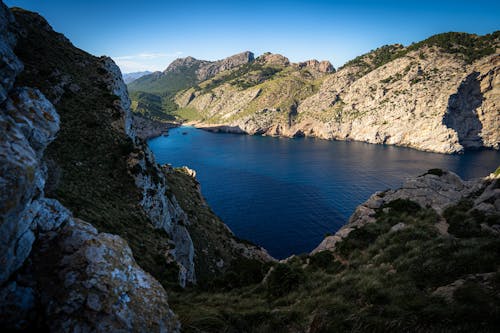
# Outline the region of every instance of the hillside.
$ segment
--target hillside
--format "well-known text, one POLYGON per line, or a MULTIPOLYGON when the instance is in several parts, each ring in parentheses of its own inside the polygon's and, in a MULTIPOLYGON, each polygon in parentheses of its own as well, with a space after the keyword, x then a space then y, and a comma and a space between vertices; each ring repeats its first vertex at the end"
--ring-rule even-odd
POLYGON ((165 71, 161 72, 157 72, 143 76, 131 82, 128 86, 132 102, 132 110, 136 113, 142 114, 152 119, 161 120, 171 120, 175 119, 174 114, 177 109, 177 107, 173 100, 174 95, 179 91, 195 85, 199 82, 214 76, 220 72, 245 64, 252 61, 254 56, 251 52, 243 52, 215 62, 196 59, 192 57, 181 58, 176 60, 169 65, 165 71))
MULTIPOLYGON (((313 69, 296 66, 286 61, 264 64, 268 71, 266 75, 257 72, 261 69, 240 67, 177 93, 175 101, 180 108, 177 112, 177 116, 197 123, 199 127, 220 131, 286 136, 310 136, 328 139, 364 141, 369 143, 392 144, 441 153, 453 153, 482 147, 500 149, 499 73, 500 59, 499 51, 500 34, 496 32, 485 36, 479 36, 461 33, 444 33, 409 46, 395 45, 385 46, 349 61, 336 72, 318 76, 313 69)), ((275 59, 286 58, 274 54, 275 59)))
POLYGON ((273 259, 261 248, 238 239, 206 205, 192 177, 181 170, 157 165, 152 154, 133 126, 128 95, 120 71, 110 58, 93 56, 75 47, 37 14, 17 8, 9 10, 0 2, 0 75, 2 84, 0 92, 1 147, 0 256, 0 327, 10 330, 40 329, 54 331, 80 330, 103 331, 129 330, 134 331, 178 331, 178 321, 168 306, 166 289, 182 288, 194 284, 203 285, 245 260, 262 264, 273 259), (75 310, 61 314, 61 309, 69 307, 75 310), (204 240, 193 245, 193 238, 204 240), (190 201, 182 200, 189 195, 190 201))

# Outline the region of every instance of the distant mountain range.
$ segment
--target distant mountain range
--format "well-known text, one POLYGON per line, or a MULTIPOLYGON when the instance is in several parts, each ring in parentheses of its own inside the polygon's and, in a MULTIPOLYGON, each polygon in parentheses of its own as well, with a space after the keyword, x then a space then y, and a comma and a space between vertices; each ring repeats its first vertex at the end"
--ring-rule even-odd
POLYGON ((128 84, 137 79, 141 77, 153 73, 149 71, 143 71, 141 72, 136 72, 126 73, 122 74, 123 79, 126 84, 128 84))
POLYGON ((266 53, 255 59, 249 51, 245 57, 235 56, 216 62, 197 60, 190 57, 176 60, 164 71, 144 76, 128 85, 134 111, 152 118, 186 120, 195 121, 198 126, 219 131, 286 136, 310 136, 328 139, 351 140, 407 146, 421 150, 448 153, 484 147, 500 148, 499 74, 500 62, 500 31, 482 36, 454 32, 439 34, 407 47, 397 44, 384 46, 351 60, 336 71, 330 63, 313 60, 301 63, 292 63, 282 55, 266 53))

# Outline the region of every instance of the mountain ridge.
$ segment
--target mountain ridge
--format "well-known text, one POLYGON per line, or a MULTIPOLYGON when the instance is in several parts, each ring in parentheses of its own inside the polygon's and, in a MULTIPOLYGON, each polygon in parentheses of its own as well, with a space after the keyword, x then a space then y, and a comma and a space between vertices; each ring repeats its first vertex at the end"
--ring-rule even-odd
MULTIPOLYGON (((352 140, 383 144, 392 144, 441 153, 457 153, 468 149, 487 148, 500 149, 498 98, 498 68, 500 31, 482 36, 452 32, 435 35, 406 47, 400 44, 386 45, 351 60, 336 70, 324 63, 324 72, 318 71, 321 64, 316 61, 293 64, 285 56, 265 53, 252 62, 220 73, 185 90, 179 89, 174 97, 160 98, 163 103, 168 100, 168 108, 162 107, 160 100, 149 104, 160 117, 166 112, 170 120, 188 120, 202 128, 223 131, 227 130, 240 133, 285 136, 311 136, 325 139, 352 140), (465 101, 465 92, 474 94, 475 101, 465 101)), ((134 109, 147 114, 148 107, 134 109)))

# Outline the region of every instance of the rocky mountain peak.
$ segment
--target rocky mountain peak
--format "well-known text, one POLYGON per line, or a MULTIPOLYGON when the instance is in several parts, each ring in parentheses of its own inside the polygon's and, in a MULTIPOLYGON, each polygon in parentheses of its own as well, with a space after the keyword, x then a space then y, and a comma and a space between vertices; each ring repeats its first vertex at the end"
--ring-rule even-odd
POLYGON ((279 66, 289 66, 290 62, 288 58, 284 56, 279 54, 275 54, 268 52, 267 52, 257 58, 258 62, 263 64, 279 66))
POLYGON ((199 60, 193 57, 189 56, 184 58, 179 58, 173 61, 167 68, 163 73, 165 74, 169 72, 174 72, 178 71, 183 67, 191 67, 198 66, 204 63, 208 63, 207 61, 199 60))
POLYGON ((332 73, 336 70, 335 69, 331 63, 329 61, 325 60, 321 61, 321 62, 315 59, 311 59, 313 60, 308 60, 304 62, 299 62, 298 65, 299 68, 309 68, 318 71, 322 73, 332 73))

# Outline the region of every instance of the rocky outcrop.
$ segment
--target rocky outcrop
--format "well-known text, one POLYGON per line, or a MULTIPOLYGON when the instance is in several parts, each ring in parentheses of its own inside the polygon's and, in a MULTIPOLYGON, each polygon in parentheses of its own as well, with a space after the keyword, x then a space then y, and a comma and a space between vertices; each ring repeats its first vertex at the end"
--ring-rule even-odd
POLYGON ((118 129, 124 131, 133 141, 136 135, 133 125, 132 113, 130 111, 131 103, 128 94, 127 87, 123 81, 121 71, 111 58, 107 57, 101 57, 100 59, 102 67, 104 73, 103 80, 112 94, 116 95, 118 99, 114 101, 114 106, 119 115, 121 115, 118 119, 114 121, 112 125, 118 129))
POLYGON ((197 71, 197 76, 200 81, 203 81, 215 76, 219 73, 251 62, 254 60, 254 53, 247 51, 243 52, 215 62, 211 62, 206 65, 199 67, 197 71))
POLYGON ((157 121, 137 115, 132 116, 133 127, 135 131, 136 136, 142 139, 142 140, 146 140, 163 135, 167 135, 169 129, 177 126, 176 124, 157 121))
POLYGON ((105 332, 130 331, 177 332, 181 326, 168 305, 166 292, 154 278, 139 267, 133 257, 132 252, 125 241, 118 236, 98 232, 93 226, 75 218, 56 233, 46 233, 39 238, 39 249, 33 257, 32 271, 39 281, 41 303, 45 309, 45 318, 51 332, 105 332))
POLYGON ((1 104, 0 123, 2 130, 0 136, 0 236, 1 240, 0 251, 0 283, 4 282, 22 265, 29 254, 35 239, 35 231, 37 227, 34 219, 43 205, 45 177, 44 178, 45 167, 41 159, 45 148, 53 139, 59 128, 59 117, 53 106, 39 91, 27 88, 10 90, 10 97, 1 104))
POLYGON ((164 172, 156 163, 153 154, 145 144, 137 153, 132 153, 128 158, 129 169, 135 180, 136 186, 142 190, 142 196, 141 205, 153 224, 155 228, 164 230, 169 235, 172 240, 172 247, 170 251, 170 255, 179 267, 179 283, 183 288, 188 283, 196 283, 194 259, 194 246, 190 235, 186 228, 190 223, 189 218, 179 205, 174 195, 168 195, 169 189, 164 172))
MULTIPOLYGON (((9 10, 0 1, 0 58, 2 62, 0 73, 1 88, 0 115, 0 327, 7 330, 38 330, 47 328, 52 332, 85 331, 103 332, 120 331, 140 331, 179 332, 180 325, 168 305, 166 292, 156 280, 138 266, 126 241, 118 236, 98 232, 92 225, 72 217, 72 213, 56 199, 45 197, 45 185, 47 177, 45 154, 47 146, 54 141, 60 128, 60 117, 53 104, 37 89, 13 85, 24 66, 12 50, 16 41, 10 29, 16 24, 9 10)), ((112 125, 133 137, 129 120, 128 99, 118 68, 108 59, 102 59, 102 70, 105 86, 117 97, 115 106, 120 115, 112 125)), ((72 87, 66 79, 64 86, 70 90, 47 87, 54 101, 61 101, 66 92, 77 94, 80 88, 72 87)), ((37 15, 34 21, 42 24, 41 29, 48 32, 52 29, 37 15)), ((58 37, 58 41, 67 42, 64 38, 58 37)))
POLYGON ((173 61, 162 74, 172 73, 180 73, 188 69, 194 70, 198 81, 204 81, 214 76, 223 71, 228 70, 253 61, 254 59, 254 53, 247 51, 240 53, 221 60, 213 61, 199 60, 190 56, 185 58, 180 58, 173 61))
MULTIPOLYGON (((485 178, 468 181, 464 181, 453 172, 434 169, 429 172, 418 177, 409 179, 398 189, 375 193, 364 203, 357 207, 347 223, 332 236, 327 236, 312 252, 313 254, 325 250, 333 251, 337 243, 347 237, 352 231, 361 228, 370 223, 375 223, 377 211, 386 205, 399 199, 410 200, 423 207, 432 208, 440 217, 446 208, 456 205, 463 199, 473 199, 473 206, 470 210, 477 210, 488 215, 500 215, 500 190, 498 186, 500 179, 500 175, 493 174, 485 178)), ((448 225, 441 216, 441 221, 435 225, 441 234, 447 234, 448 225)), ((405 226, 396 224, 391 231, 403 230, 405 226)), ((500 220, 499 222, 493 229, 500 228, 500 220)), ((482 228, 491 228, 485 224, 482 228)))
POLYGON ((288 58, 284 56, 279 54, 275 54, 267 52, 262 55, 258 57, 257 61, 260 63, 273 66, 281 66, 285 67, 290 65, 290 62, 288 58))
POLYGON ((335 71, 335 70, 333 66, 329 61, 325 60, 320 62, 318 60, 312 59, 314 60, 309 60, 304 62, 300 62, 297 64, 299 68, 308 68, 323 73, 331 73, 335 71))

